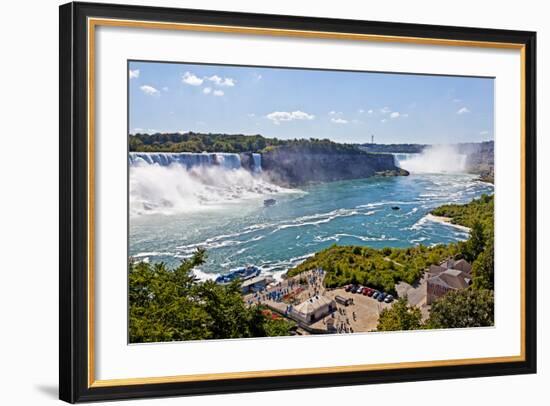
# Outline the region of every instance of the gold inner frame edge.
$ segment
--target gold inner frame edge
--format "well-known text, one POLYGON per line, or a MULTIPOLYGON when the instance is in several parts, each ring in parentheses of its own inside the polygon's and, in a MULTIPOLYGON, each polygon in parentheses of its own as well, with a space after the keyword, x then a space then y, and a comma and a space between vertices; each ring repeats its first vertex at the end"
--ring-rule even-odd
POLYGON ((362 372, 408 368, 418 368, 513 362, 521 362, 526 360, 525 291, 525 139, 526 134, 525 115, 526 104, 525 89, 525 69, 526 57, 524 44, 514 43, 428 38, 334 32, 266 28, 219 25, 176 23, 100 18, 88 18, 87 27, 88 61, 87 65, 88 97, 88 271, 88 387, 93 388, 134 385, 207 381, 226 379, 240 379, 339 373, 350 372, 362 372), (520 317, 520 330, 521 347, 519 355, 511 356, 409 362, 340 366, 217 373, 99 380, 95 380, 95 339, 94 334, 95 318, 94 237, 95 149, 95 30, 96 26, 124 27, 203 32, 231 33, 236 34, 348 40, 443 46, 453 46, 519 50, 521 70, 520 79, 521 92, 520 110, 520 120, 521 208, 521 224, 520 317))

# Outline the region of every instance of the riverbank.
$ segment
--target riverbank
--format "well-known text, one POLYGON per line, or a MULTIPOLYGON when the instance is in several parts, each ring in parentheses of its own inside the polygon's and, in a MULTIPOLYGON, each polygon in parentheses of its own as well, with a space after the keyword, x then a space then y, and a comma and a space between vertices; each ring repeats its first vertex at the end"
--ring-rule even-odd
MULTIPOLYGON (((293 281, 310 273, 312 269, 323 269, 322 285, 317 285, 315 294, 322 295, 324 299, 342 304, 334 315, 325 315, 310 326, 318 329, 329 328, 335 321, 339 328, 338 332, 364 332, 379 329, 404 329, 399 323, 382 322, 383 314, 393 311, 393 304, 383 304, 363 295, 361 288, 356 295, 357 289, 344 289, 345 286, 366 287, 397 296, 402 306, 409 306, 419 323, 434 328, 460 326, 468 320, 461 320, 458 325, 439 325, 431 319, 432 304, 444 299, 449 292, 478 300, 490 310, 491 303, 484 303, 484 288, 490 293, 493 288, 493 240, 494 196, 483 195, 464 205, 449 204, 436 208, 435 212, 449 213, 449 216, 428 214, 423 219, 467 231, 470 237, 467 241, 427 247, 420 245, 414 247, 373 249, 361 246, 333 246, 316 254, 288 272, 288 280, 293 281), (462 277, 469 282, 459 286, 445 284, 446 279, 441 277, 447 268, 451 270, 450 275, 462 277), (483 273, 472 269, 472 262, 476 266, 483 262, 483 273), (445 285, 444 293, 429 288, 435 283, 440 288, 445 285), (347 307, 357 302, 360 306, 347 307)), ((438 312, 456 311, 445 304, 438 307, 438 312)), ((403 317, 397 308, 397 314, 386 317, 403 317)), ((482 321, 488 325, 493 325, 490 319, 482 321)))
POLYGON ((439 216, 430 213, 428 214, 427 214, 425 218, 429 221, 435 222, 441 224, 447 225, 461 230, 469 233, 471 230, 469 227, 463 226, 459 224, 455 224, 452 222, 453 220, 451 217, 439 216))
MULTIPOLYGON (((326 249, 322 250, 287 272, 288 276, 292 277, 314 269, 323 269, 327 272, 323 281, 326 288, 336 288, 351 284, 360 284, 393 294, 397 294, 396 285, 402 281, 412 286, 421 279, 426 269, 432 265, 437 265, 448 258, 465 257, 473 261, 479 252, 468 252, 471 248, 466 241, 459 241, 454 243, 427 246, 420 244, 403 248, 397 248, 385 247, 378 249, 360 245, 349 245, 345 246, 333 245, 326 249)), ((483 195, 466 204, 459 205, 455 204, 442 205, 426 215, 419 222, 427 221, 455 228, 468 233, 471 240, 472 227, 476 229, 476 222, 484 230, 485 238, 489 240, 493 239, 494 196, 483 195)))

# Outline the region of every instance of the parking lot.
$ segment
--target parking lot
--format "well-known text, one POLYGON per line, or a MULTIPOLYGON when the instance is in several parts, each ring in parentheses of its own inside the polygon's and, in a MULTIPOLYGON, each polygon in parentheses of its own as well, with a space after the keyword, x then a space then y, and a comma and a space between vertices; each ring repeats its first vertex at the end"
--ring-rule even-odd
POLYGON ((339 332, 367 332, 376 329, 380 312, 384 309, 390 307, 392 304, 377 301, 377 300, 362 294, 355 294, 350 292, 346 292, 344 288, 338 288, 325 291, 324 296, 332 298, 339 296, 345 299, 352 299, 353 303, 347 306, 338 303, 338 310, 325 318, 314 323, 311 327, 320 328, 325 328, 328 318, 334 318, 335 326, 339 332))

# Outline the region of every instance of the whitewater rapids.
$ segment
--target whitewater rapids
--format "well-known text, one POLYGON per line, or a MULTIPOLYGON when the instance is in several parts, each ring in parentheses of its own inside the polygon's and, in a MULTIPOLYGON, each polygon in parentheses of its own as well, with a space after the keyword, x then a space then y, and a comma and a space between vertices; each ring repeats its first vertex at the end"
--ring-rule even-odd
POLYGON ((180 213, 190 213, 202 210, 220 208, 226 205, 252 199, 260 200, 272 195, 292 192, 267 181, 261 170, 260 154, 253 154, 253 167, 249 169, 242 168, 239 154, 207 153, 131 153, 129 157, 129 187, 130 215, 134 217, 149 214, 161 214, 168 215, 180 213))

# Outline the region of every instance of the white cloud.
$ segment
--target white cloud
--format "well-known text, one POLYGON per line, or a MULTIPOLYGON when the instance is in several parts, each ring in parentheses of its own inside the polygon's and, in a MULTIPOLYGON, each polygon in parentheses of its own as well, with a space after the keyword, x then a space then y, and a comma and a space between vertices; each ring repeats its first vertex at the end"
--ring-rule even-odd
POLYGON ((380 113, 385 114, 387 114, 391 112, 391 110, 388 106, 384 107, 380 109, 380 113))
POLYGON ((204 87, 202 91, 205 95, 211 94, 215 96, 222 96, 224 95, 224 91, 220 90, 214 90, 210 87, 204 87))
POLYGON ((250 113, 246 115, 251 118, 255 117, 255 114, 254 113, 250 113))
POLYGON ((369 109, 368 112, 368 114, 373 114, 374 111, 371 109, 369 109))
POLYGON ((145 93, 145 94, 154 96, 160 94, 159 90, 149 85, 144 85, 139 88, 145 93))
POLYGON ((383 119, 382 118, 381 123, 386 123, 387 121, 387 119, 383 119))
POLYGON ((229 78, 227 77, 223 78, 217 75, 213 75, 209 77, 206 77, 205 79, 214 83, 215 85, 220 86, 224 86, 231 87, 235 86, 235 82, 236 82, 233 78, 229 78))
POLYGON ((168 92, 169 90, 170 89, 166 86, 165 86, 161 89, 165 92, 168 92))
POLYGON ((454 98, 453 101, 455 103, 460 103, 462 100, 458 98, 454 98))
POLYGON ((348 122, 347 120, 340 118, 331 118, 330 122, 337 124, 347 124, 348 122))
POLYGON ((358 113, 362 114, 366 111, 364 109, 360 109, 359 108, 358 113))
POLYGON ((182 77, 182 82, 189 85, 194 86, 201 86, 204 81, 204 80, 189 72, 185 72, 185 73, 182 77))
POLYGON ((223 80, 224 79, 217 75, 213 75, 209 77, 205 77, 205 79, 210 81, 214 83, 215 84, 220 84, 223 80))
POLYGON ((461 108, 455 113, 460 115, 472 112, 466 107, 463 107, 461 108))
POLYGON ((478 134, 483 135, 488 135, 489 133, 489 131, 485 130, 483 131, 482 131, 478 134))
POLYGON ((280 122, 296 120, 312 120, 316 117, 314 115, 310 114, 297 110, 298 111, 291 112, 277 111, 267 114, 266 118, 273 121, 274 124, 278 125, 280 122))
POLYGON ((401 114, 401 115, 402 118, 406 118, 410 115, 407 113, 403 114, 401 114))
POLYGON ((130 79, 139 78, 140 72, 140 70, 138 69, 134 70, 129 70, 129 77, 130 79))
POLYGON ((254 78, 256 81, 260 81, 262 79, 262 75, 257 73, 254 73, 254 78))
POLYGON ((399 118, 400 117, 400 113, 398 112, 393 112, 390 114, 390 118, 395 119, 395 118, 399 118))

